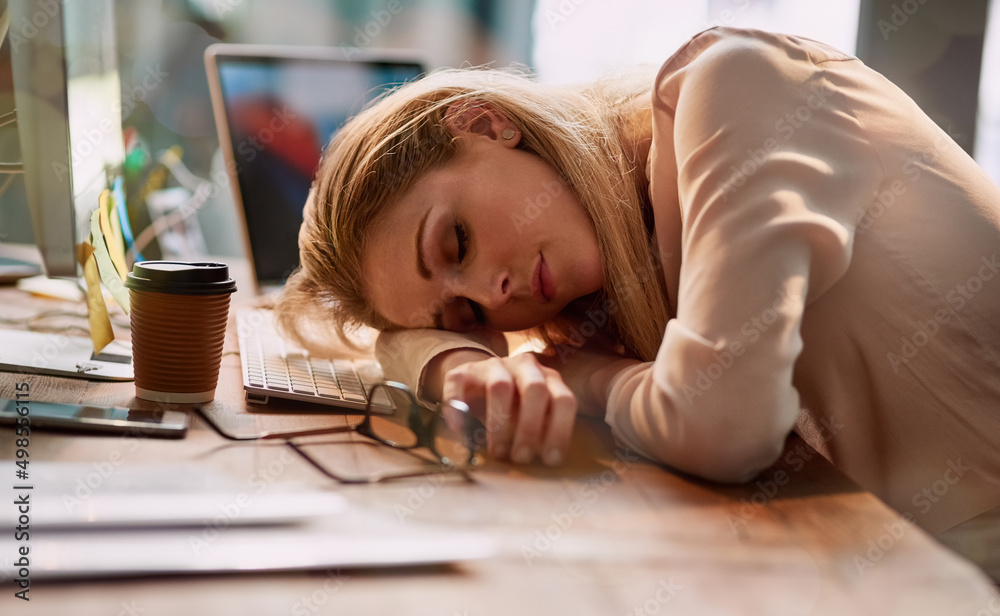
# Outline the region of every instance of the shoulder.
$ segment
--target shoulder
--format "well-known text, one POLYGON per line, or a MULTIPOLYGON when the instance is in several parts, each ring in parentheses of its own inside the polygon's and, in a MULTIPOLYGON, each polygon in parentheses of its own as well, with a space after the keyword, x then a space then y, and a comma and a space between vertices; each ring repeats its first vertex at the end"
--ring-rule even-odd
POLYGON ((801 82, 817 70, 819 64, 829 61, 854 60, 851 56, 822 43, 805 38, 750 29, 716 27, 699 33, 682 46, 662 65, 654 83, 654 95, 670 107, 675 107, 682 86, 705 85, 732 88, 752 85, 758 89, 779 83, 801 82))

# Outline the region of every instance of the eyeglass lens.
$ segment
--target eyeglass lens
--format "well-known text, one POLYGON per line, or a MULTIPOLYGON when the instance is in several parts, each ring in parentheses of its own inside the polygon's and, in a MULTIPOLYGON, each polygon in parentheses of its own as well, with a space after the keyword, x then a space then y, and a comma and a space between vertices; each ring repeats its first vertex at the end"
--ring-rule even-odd
POLYGON ((370 431, 377 439, 397 447, 409 448, 423 445, 428 447, 447 464, 458 467, 466 466, 472 461, 474 453, 471 438, 474 420, 465 405, 460 403, 445 403, 437 406, 438 412, 420 407, 409 390, 383 383, 373 387, 370 394, 372 405, 368 418, 370 431), (384 415, 388 409, 379 407, 379 402, 388 400, 391 411, 384 415))
POLYGON ((369 392, 370 400, 368 418, 368 426, 374 436, 385 443, 396 447, 407 448, 417 447, 419 440, 417 430, 421 427, 413 425, 413 421, 420 418, 412 418, 415 401, 408 391, 385 384, 377 384, 369 392))

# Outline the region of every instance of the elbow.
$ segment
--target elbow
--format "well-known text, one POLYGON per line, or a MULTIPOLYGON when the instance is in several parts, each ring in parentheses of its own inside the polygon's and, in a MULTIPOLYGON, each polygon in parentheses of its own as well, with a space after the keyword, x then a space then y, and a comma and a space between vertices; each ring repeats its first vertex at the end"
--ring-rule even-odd
POLYGON ((759 388, 760 395, 751 399, 745 398, 738 415, 732 413, 734 395, 723 396, 716 400, 717 404, 704 406, 700 410, 705 421, 696 429, 691 431, 691 444, 698 444, 712 455, 703 456, 698 474, 705 478, 719 483, 740 484, 749 482, 776 463, 781 456, 788 436, 794 426, 799 407, 797 392, 790 388, 768 391, 764 388, 759 388))
POLYGON ((667 464, 683 471, 714 482, 728 484, 741 484, 749 482, 775 463, 781 456, 790 427, 774 425, 762 431, 760 424, 752 428, 730 425, 714 429, 700 430, 697 436, 689 432, 689 438, 663 445, 654 457, 667 464))
POLYGON ((648 377, 643 384, 641 413, 628 414, 630 439, 644 455, 678 470, 718 483, 739 484, 750 482, 781 457, 787 437, 795 423, 799 409, 797 392, 791 387, 768 387, 744 385, 745 379, 740 379, 733 388, 714 387, 709 395, 682 402, 684 396, 670 395, 677 391, 648 377))
POLYGON ((718 450, 718 455, 707 461, 704 467, 697 474, 704 478, 715 482, 727 484, 745 484, 757 477, 761 472, 770 467, 779 459, 784 448, 785 435, 778 437, 777 434, 774 438, 762 439, 754 443, 742 443, 736 446, 721 444, 718 450))

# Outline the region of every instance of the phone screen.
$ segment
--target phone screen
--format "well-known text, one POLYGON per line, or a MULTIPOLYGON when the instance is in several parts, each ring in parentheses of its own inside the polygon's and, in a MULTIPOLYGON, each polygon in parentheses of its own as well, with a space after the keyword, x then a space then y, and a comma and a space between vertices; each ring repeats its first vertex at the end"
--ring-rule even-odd
POLYGON ((28 416, 31 427, 123 434, 134 436, 172 437, 179 438, 186 433, 189 418, 185 412, 160 410, 150 411, 130 409, 123 407, 100 407, 96 406, 20 400, 0 400, 0 423, 14 423, 18 417, 28 416), (22 410, 27 407, 27 416, 22 410))

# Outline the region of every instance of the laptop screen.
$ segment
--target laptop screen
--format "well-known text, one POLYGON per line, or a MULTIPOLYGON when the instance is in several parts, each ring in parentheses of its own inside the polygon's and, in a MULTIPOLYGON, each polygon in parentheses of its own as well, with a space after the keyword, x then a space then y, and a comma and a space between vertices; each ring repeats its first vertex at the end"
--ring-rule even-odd
POLYGON ((302 211, 323 149, 337 130, 366 103, 386 89, 415 78, 423 71, 418 62, 334 59, 272 54, 236 54, 216 53, 215 58, 217 77, 229 135, 229 155, 236 172, 238 206, 242 207, 258 287, 280 285, 298 265, 297 237, 302 218, 302 211))

